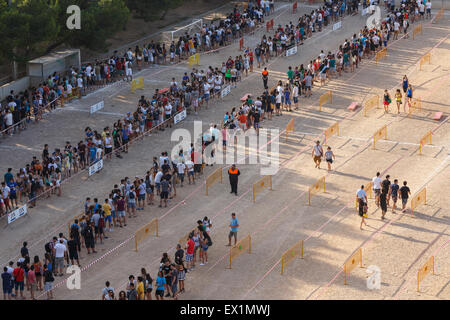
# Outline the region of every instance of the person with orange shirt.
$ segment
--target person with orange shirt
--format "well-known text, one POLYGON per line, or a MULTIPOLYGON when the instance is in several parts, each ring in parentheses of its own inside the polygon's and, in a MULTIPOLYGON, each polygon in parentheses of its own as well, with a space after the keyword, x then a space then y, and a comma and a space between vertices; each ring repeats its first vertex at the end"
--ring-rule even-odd
POLYGON ((234 163, 228 171, 231 188, 231 192, 229 193, 235 193, 236 197, 237 196, 238 178, 238 177, 240 174, 240 173, 239 169, 237 169, 235 164, 234 163))

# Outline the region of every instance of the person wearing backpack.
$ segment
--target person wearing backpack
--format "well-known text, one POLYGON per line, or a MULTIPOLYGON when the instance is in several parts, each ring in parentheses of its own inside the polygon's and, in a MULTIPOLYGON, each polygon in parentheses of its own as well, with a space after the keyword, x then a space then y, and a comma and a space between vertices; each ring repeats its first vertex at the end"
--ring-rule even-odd
POLYGON ((94 232, 93 228, 95 224, 92 222, 91 224, 87 224, 84 230, 83 231, 83 236, 85 240, 85 245, 89 254, 91 253, 90 249, 92 249, 92 253, 96 253, 95 248, 94 232))
POLYGON ((130 218, 132 217, 131 213, 133 213, 133 217, 136 217, 136 192, 134 191, 134 187, 133 185, 127 195, 127 209, 129 217, 130 218))

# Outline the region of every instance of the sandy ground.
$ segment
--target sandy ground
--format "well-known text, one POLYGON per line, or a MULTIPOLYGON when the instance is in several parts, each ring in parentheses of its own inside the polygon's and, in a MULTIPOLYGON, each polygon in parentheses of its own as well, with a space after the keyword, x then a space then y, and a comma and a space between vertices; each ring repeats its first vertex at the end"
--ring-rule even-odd
MULTIPOLYGON (((273 179, 273 191, 264 191, 253 205, 250 185, 260 177, 260 165, 240 164, 239 198, 229 194, 227 180, 211 189, 208 197, 204 195, 203 177, 196 185, 177 189, 177 196, 168 209, 148 208, 123 229, 115 230, 104 245, 98 245, 96 257, 89 257, 83 252, 82 266, 91 265, 83 270, 81 290, 69 290, 63 285, 54 292, 57 299, 98 299, 106 279, 118 290, 124 290, 128 274, 136 274, 144 265, 154 276, 163 251, 173 256, 176 241, 195 225, 195 221, 207 215, 213 222, 212 238, 214 243, 209 252, 209 263, 188 274, 185 293, 179 299, 449 299, 448 241, 449 218, 445 211, 449 204, 442 191, 449 187, 448 161, 449 157, 448 86, 449 55, 448 20, 444 19, 438 24, 424 24, 424 32, 415 39, 391 41, 387 58, 377 64, 366 59, 356 73, 348 73, 314 90, 312 99, 301 99, 301 110, 264 122, 263 127, 283 129, 291 118, 295 118, 295 131, 288 140, 280 139, 280 169, 273 179), (354 195, 359 186, 369 181, 378 170, 402 181, 407 180, 413 194, 427 186, 427 205, 420 206, 413 214, 388 211, 387 220, 382 221, 374 203, 370 200, 368 225, 363 232, 359 230, 359 220, 354 207, 354 195), (403 74, 407 74, 415 90, 415 96, 423 99, 423 111, 408 118, 403 114, 383 114, 382 108, 373 110, 365 118, 360 110, 353 113, 346 110, 351 101, 363 102, 372 95, 399 88, 403 74), (311 159, 311 146, 324 130, 337 121, 340 125, 340 136, 330 138, 328 142, 336 154, 335 171, 316 170, 311 159), (230 212, 236 212, 240 224, 239 237, 252 236, 252 253, 242 255, 233 262, 233 270, 226 269, 228 249, 226 245, 230 212), (139 252, 133 251, 132 235, 138 227, 155 217, 159 217, 159 238, 150 237, 139 245, 139 252), (284 275, 280 275, 281 254, 299 240, 305 240, 305 256, 287 265, 284 275), (432 254, 436 255, 436 274, 428 276, 421 285, 421 293, 416 293, 415 277, 418 269, 432 254), (351 274, 345 287, 342 266, 355 250, 361 247, 363 252, 363 268, 356 268, 351 274), (381 269, 381 289, 369 290, 366 285, 367 269, 372 264, 381 269), (326 176, 326 192, 312 197, 311 206, 307 206, 307 189, 321 176, 326 176), (378 141, 376 151, 370 144, 373 133, 384 124, 388 124, 388 141, 378 141), (423 155, 418 155, 418 140, 429 130, 434 130, 433 145, 424 147, 423 155), (318 98, 326 90, 333 90, 333 102, 318 112, 318 98), (419 71, 417 61, 431 49, 432 63, 419 71), (446 117, 440 122, 432 121, 431 116, 436 110, 443 111, 446 117)), ((42 254, 45 241, 64 228, 69 218, 81 210, 85 196, 103 198, 121 177, 145 174, 153 155, 172 148, 176 142, 170 143, 168 130, 137 143, 122 160, 115 159, 106 163, 103 171, 90 178, 75 178, 63 188, 63 197, 42 201, 30 214, 2 230, 0 237, 0 262, 5 263, 19 251, 21 242, 27 239, 32 245, 30 254, 42 254)), ((188 69, 186 63, 172 67, 157 67, 141 73, 146 79, 145 91, 130 94, 128 86, 105 88, 47 117, 46 121, 13 138, 7 146, 17 152, 15 157, 10 153, 1 158, 2 169, 19 159, 28 159, 42 148, 40 141, 49 141, 50 146, 63 144, 65 140, 79 141, 85 126, 101 128, 115 120, 118 115, 134 109, 140 95, 149 95, 157 88, 165 87, 172 77, 178 77, 188 69), (88 107, 105 97, 105 109, 92 117, 87 113, 88 107)), ((357 16, 345 18, 342 29, 334 32, 328 28, 307 41, 296 56, 269 60, 270 84, 274 85, 278 75, 283 79, 289 65, 306 63, 322 50, 333 50, 365 24, 365 19, 357 16)), ((193 120, 202 120, 205 129, 211 122, 220 122, 224 113, 239 103, 239 98, 247 92, 261 91, 260 69, 246 79, 223 100, 215 101, 208 110, 201 110, 198 116, 191 115, 177 127, 193 130, 193 120)), ((201 56, 201 68, 216 64, 237 51, 235 44, 215 54, 201 56)), ((285 23, 295 18, 285 7, 275 13, 275 23, 285 23)), ((261 29, 252 37, 245 39, 252 46, 262 34, 261 29)), ((298 15, 311 9, 300 7, 298 15)))

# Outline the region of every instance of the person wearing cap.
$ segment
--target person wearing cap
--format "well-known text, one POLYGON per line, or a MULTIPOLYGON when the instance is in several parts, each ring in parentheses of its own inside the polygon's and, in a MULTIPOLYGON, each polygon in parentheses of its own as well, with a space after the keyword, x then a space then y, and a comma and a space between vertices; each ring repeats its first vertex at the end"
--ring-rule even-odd
POLYGON ((231 188, 231 192, 229 193, 235 193, 236 197, 237 196, 238 178, 238 177, 240 174, 240 173, 239 169, 237 169, 235 164, 234 163, 228 171, 231 188))

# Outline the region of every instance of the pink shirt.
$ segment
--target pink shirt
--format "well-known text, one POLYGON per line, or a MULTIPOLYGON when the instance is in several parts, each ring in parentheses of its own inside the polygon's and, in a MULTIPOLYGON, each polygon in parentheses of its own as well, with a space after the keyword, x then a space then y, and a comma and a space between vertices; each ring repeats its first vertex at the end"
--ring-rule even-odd
POLYGON ((29 270, 28 273, 28 282, 32 284, 36 282, 36 276, 34 271, 33 270, 29 270))

